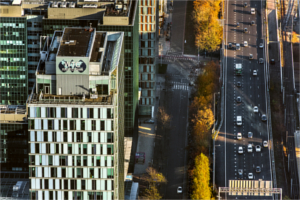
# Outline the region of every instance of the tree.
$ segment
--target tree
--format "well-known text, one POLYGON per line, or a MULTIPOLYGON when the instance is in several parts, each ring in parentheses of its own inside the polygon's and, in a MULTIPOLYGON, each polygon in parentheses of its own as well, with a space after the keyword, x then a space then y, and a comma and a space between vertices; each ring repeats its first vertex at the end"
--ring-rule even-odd
POLYGON ((223 30, 223 29, 218 20, 218 15, 220 10, 220 6, 221 0, 195 0, 193 4, 194 4, 194 10, 192 13, 192 19, 194 20, 196 33, 195 34, 195 45, 201 50, 207 50, 208 52, 212 52, 217 50, 220 48, 219 46, 222 40, 223 30))
POLYGON ((150 186, 150 188, 145 190, 145 198, 148 199, 161 199, 162 197, 155 186, 150 186))
POLYGON ((169 128, 170 121, 171 119, 170 115, 169 115, 166 113, 164 108, 162 107, 160 107, 158 111, 158 116, 157 116, 159 121, 162 123, 164 129, 167 128, 169 128))
POLYGON ((209 159, 202 153, 196 157, 195 160, 195 167, 193 171, 194 178, 193 179, 193 191, 192 196, 191 194, 192 199, 211 199, 211 188, 209 184, 210 177, 209 164, 209 159))
POLYGON ((148 167, 146 170, 147 174, 148 172, 149 177, 147 179, 148 182, 151 183, 166 183, 167 181, 163 174, 158 172, 157 171, 157 170, 151 167, 148 167))
POLYGON ((292 33, 292 43, 299 43, 299 36, 294 30, 292 33))

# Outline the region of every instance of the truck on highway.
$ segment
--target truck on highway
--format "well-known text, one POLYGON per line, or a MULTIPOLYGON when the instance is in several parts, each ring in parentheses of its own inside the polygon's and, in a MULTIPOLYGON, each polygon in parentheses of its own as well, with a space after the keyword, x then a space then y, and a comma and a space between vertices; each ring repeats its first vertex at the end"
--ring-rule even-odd
POLYGON ((240 63, 236 64, 235 65, 235 75, 242 75, 242 64, 240 63))

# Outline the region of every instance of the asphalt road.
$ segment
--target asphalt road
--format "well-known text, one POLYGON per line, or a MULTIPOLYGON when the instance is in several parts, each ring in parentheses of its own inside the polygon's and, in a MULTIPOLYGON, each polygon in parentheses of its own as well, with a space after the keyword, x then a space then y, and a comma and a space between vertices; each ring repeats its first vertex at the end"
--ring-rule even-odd
POLYGON ((164 174, 168 180, 167 185, 165 189, 164 199, 186 199, 187 197, 183 195, 187 192, 185 185, 186 185, 185 177, 186 178, 185 170, 186 162, 185 163, 186 157, 186 152, 185 148, 186 146, 188 111, 188 89, 189 91, 188 81, 181 76, 178 71, 171 67, 168 67, 167 75, 166 90, 161 92, 165 93, 164 94, 164 99, 160 99, 160 105, 164 105, 166 111, 171 117, 170 129, 169 134, 167 140, 168 147, 165 148, 165 162, 167 163, 165 169, 163 169, 164 174), (177 189, 180 185, 183 189, 183 194, 177 194, 177 189))
MULTIPOLYGON (((236 179, 248 180, 248 173, 253 173, 255 180, 261 179, 266 180, 271 180, 271 172, 270 153, 268 149, 262 146, 262 142, 268 139, 268 135, 267 122, 261 121, 261 115, 266 113, 266 98, 265 75, 264 64, 259 64, 258 60, 264 56, 263 49, 259 48, 259 43, 263 42, 262 35, 261 1, 227 1, 226 0, 225 15, 226 53, 225 84, 225 117, 221 132, 216 143, 216 183, 217 187, 228 187, 230 180, 238 180, 236 179), (243 72, 242 76, 235 76, 234 69, 236 63, 241 63, 243 67, 243 72), (261 145, 261 152, 256 152, 254 146, 252 154, 247 152, 247 148, 248 144, 257 145, 261 145), (242 126, 236 126, 236 120, 237 116, 242 116, 242 126), (241 50, 237 51, 235 48, 237 42, 241 44, 241 50), (236 136, 238 132, 242 133, 242 139, 238 141, 236 136), (243 147, 244 153, 238 155, 238 147, 243 147), (259 112, 254 114, 253 110, 253 106, 258 106, 259 112), (261 166, 261 174, 255 171, 256 166, 261 166), (238 169, 243 169, 243 176, 239 178, 238 169), (242 99, 242 103, 237 103, 236 99, 239 95, 242 99), (253 138, 248 138, 248 132, 253 132, 253 138), (255 8, 256 12, 252 15, 250 12, 251 8, 255 8), (228 49, 228 43, 232 43, 234 48, 228 49), (253 76, 253 69, 258 71, 257 76, 253 76), (248 41, 248 47, 244 47, 243 42, 248 41), (253 54, 253 60, 249 60, 249 54, 253 54), (237 82, 241 82, 242 86, 237 88, 237 82), (247 8, 243 6, 245 2, 249 3, 247 8), (256 24, 252 26, 249 24, 252 20, 256 24), (248 29, 248 33, 244 33, 244 28, 248 29), (239 21, 240 27, 235 26, 239 21)), ((247 196, 226 196, 230 199, 264 199, 267 197, 247 196)))

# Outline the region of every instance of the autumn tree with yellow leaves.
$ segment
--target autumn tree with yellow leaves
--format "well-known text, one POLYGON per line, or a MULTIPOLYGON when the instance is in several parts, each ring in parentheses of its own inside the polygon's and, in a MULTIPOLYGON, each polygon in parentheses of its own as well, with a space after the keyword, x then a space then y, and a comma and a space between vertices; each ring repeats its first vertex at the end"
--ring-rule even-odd
POLYGON ((205 50, 211 52, 219 50, 222 39, 223 33, 223 29, 219 22, 218 15, 221 9, 220 3, 223 1, 219 0, 195 0, 193 4, 194 8, 192 14, 192 18, 194 22, 195 30, 195 45, 201 50, 205 50))
POLYGON ((202 153, 196 157, 195 160, 195 168, 193 171, 194 175, 193 182, 192 188, 193 186, 193 192, 191 196, 192 199, 211 199, 211 189, 209 181, 211 181, 210 180, 209 159, 202 153))

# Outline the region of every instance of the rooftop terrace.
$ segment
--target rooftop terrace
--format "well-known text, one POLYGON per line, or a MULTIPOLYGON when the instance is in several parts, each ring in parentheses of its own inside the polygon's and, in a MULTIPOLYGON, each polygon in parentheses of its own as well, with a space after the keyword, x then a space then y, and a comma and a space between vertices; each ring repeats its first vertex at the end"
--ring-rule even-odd
POLYGON ((93 28, 88 29, 74 28, 66 28, 63 33, 63 37, 60 42, 60 45, 57 56, 74 56, 81 57, 86 56, 86 58, 89 54, 89 49, 91 40, 94 32, 93 28))

